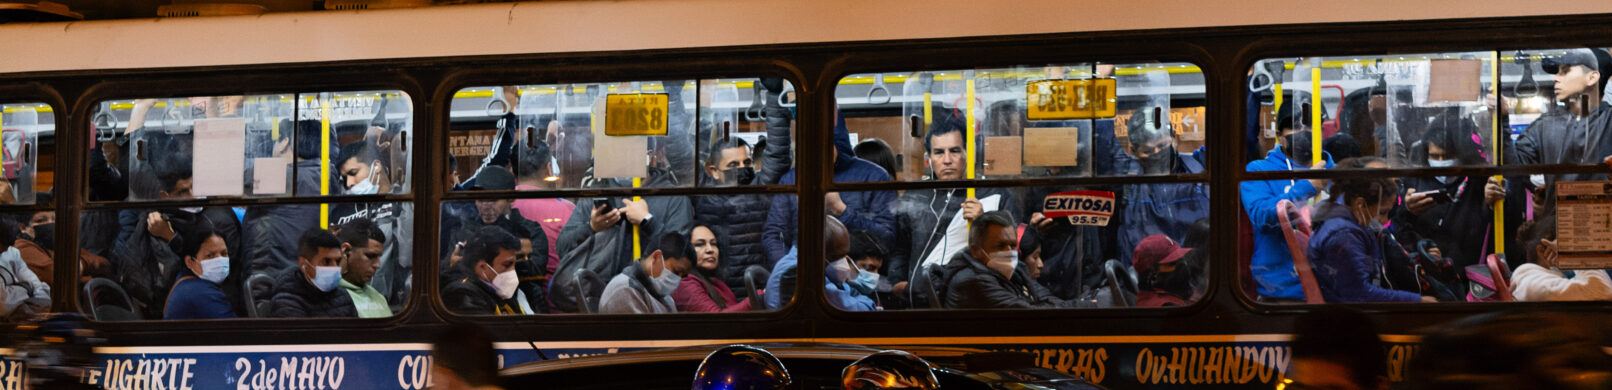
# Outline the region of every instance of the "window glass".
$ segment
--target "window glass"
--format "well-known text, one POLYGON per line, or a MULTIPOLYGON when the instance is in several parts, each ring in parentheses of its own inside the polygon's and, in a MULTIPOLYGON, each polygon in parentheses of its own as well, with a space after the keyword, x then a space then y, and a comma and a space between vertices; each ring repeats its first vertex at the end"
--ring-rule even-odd
POLYGON ((793 86, 780 79, 759 80, 751 78, 479 87, 466 88, 456 92, 451 111, 452 127, 448 147, 452 157, 450 174, 455 190, 495 189, 502 184, 485 185, 477 178, 485 167, 500 166, 516 174, 515 190, 652 187, 713 187, 776 184, 793 163, 789 150, 793 114, 793 86), (774 153, 764 153, 768 145, 775 146, 774 153))
POLYGON ((38 201, 36 193, 48 193, 53 186, 54 146, 54 119, 52 107, 41 103, 0 103, 0 171, 0 187, 0 204, 34 204, 38 201), (42 161, 46 166, 40 167, 42 161), (45 158, 41 159, 41 151, 45 158))
POLYGON ((1612 299, 1603 269, 1612 268, 1607 202, 1612 190, 1604 165, 1563 173, 1513 171, 1504 176, 1481 173, 1499 166, 1579 165, 1598 164, 1612 154, 1612 128, 1602 99, 1604 82, 1593 69, 1612 68, 1612 59, 1603 47, 1368 57, 1322 57, 1258 61, 1249 85, 1261 105, 1250 107, 1261 117, 1259 137, 1246 136, 1248 172, 1327 169, 1321 178, 1241 181, 1240 196, 1250 227, 1243 253, 1246 295, 1266 303, 1464 302, 1612 299), (1346 171, 1385 168, 1429 170, 1399 177, 1374 177, 1346 171), (1451 167, 1480 168, 1479 172, 1439 172, 1451 167), (1321 91, 1319 107, 1312 92, 1318 83, 1321 91))
POLYGON ((269 317, 286 318, 336 317, 388 317, 406 307, 412 272, 411 246, 413 209, 408 203, 336 203, 324 204, 222 207, 98 210, 81 213, 81 288, 89 291, 81 303, 83 310, 101 321, 269 317), (321 226, 322 216, 328 216, 327 225, 321 226))
POLYGON ((1085 63, 986 69, 859 74, 842 78, 835 92, 840 108, 836 129, 836 147, 886 169, 888 176, 856 177, 836 175, 836 181, 951 180, 1045 177, 1079 177, 1200 172, 1202 167, 1181 166, 1169 151, 1188 153, 1199 150, 1204 141, 1203 78, 1198 67, 1183 63, 1100 64, 1085 63))
POLYGON ((409 136, 413 113, 408 97, 400 91, 363 91, 357 92, 216 96, 102 101, 92 115, 98 141, 89 158, 90 201, 144 200, 175 200, 205 198, 393 194, 408 194, 409 136))
MULTIPOLYGON (((52 209, 33 212, 17 212, 0 215, 0 242, 5 249, 0 252, 0 282, 4 282, 6 304, 0 316, 6 319, 27 318, 31 315, 50 312, 51 293, 59 288, 72 288, 58 285, 54 279, 55 265, 53 259, 55 232, 55 213, 52 209)), ((44 195, 40 202, 50 202, 49 195, 44 195)))

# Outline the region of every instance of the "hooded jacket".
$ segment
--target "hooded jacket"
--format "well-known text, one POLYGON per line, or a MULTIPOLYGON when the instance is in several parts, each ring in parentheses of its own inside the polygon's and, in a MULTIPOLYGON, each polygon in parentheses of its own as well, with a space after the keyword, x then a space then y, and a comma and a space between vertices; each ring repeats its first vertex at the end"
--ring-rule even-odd
POLYGON ((1333 204, 1318 210, 1324 214, 1317 217, 1322 222, 1309 242, 1307 253, 1324 299, 1327 303, 1396 302, 1420 302, 1420 296, 1415 293, 1386 288, 1385 261, 1382 252, 1381 239, 1358 223, 1348 209, 1340 204, 1333 204))
MULTIPOLYGON (((640 265, 634 264, 626 267, 609 281, 603 291, 599 305, 599 313, 630 313, 634 314, 653 313, 676 313, 677 309, 671 295, 672 291, 663 291, 640 265)), ((663 273, 672 273, 669 269, 663 273)), ((663 274, 662 278, 671 277, 663 274)))
POLYGON ((311 283, 299 267, 291 267, 280 273, 274 283, 280 290, 273 296, 271 313, 271 317, 294 318, 357 317, 356 309, 348 293, 340 288, 333 288, 329 291, 321 291, 311 283))
POLYGON ((976 259, 965 249, 957 252, 946 265, 943 273, 944 289, 936 289, 945 292, 945 308, 1064 308, 1075 307, 1074 303, 1052 296, 1048 290, 1029 277, 1026 267, 1022 263, 1015 267, 1011 279, 1004 277, 998 272, 989 268, 982 262, 976 259))
MULTIPOLYGON (((1289 200, 1299 205, 1319 192, 1308 180, 1277 180, 1273 181, 1246 181, 1239 184, 1243 209, 1248 215, 1254 235, 1254 250, 1251 261, 1251 271, 1258 286, 1258 294, 1265 297, 1284 299, 1304 299, 1303 293, 1277 216, 1276 205, 1282 200, 1289 200)), ((1280 148, 1273 148, 1264 159, 1249 163, 1246 168, 1247 172, 1281 171, 1292 169, 1303 169, 1304 164, 1290 161, 1280 148)))
MULTIPOLYGON (((847 208, 838 218, 850 230, 867 230, 882 242, 890 242, 895 235, 896 222, 893 208, 897 196, 895 191, 858 191, 838 193, 847 208)), ((796 243, 799 212, 798 201, 796 195, 778 195, 773 197, 762 239, 767 252, 769 269, 796 243)), ((836 159, 834 166, 834 181, 839 183, 852 182, 887 181, 892 180, 888 172, 876 164, 855 157, 851 150, 847 128, 842 117, 836 127, 835 139, 836 159)), ((791 170, 781 178, 780 184, 795 185, 797 171, 791 170)))

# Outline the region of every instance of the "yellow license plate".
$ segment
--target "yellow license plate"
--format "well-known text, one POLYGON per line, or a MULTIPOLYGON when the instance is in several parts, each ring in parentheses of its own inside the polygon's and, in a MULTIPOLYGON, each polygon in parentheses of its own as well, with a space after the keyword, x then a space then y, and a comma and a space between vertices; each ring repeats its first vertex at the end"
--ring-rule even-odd
POLYGON ((1028 120, 1057 120, 1107 118, 1116 116, 1116 80, 1109 78, 1079 80, 1045 80, 1028 83, 1026 94, 1027 116, 1028 120))
POLYGON ((610 136, 665 136, 668 131, 668 118, 669 102, 667 94, 610 94, 606 96, 605 133, 610 136))

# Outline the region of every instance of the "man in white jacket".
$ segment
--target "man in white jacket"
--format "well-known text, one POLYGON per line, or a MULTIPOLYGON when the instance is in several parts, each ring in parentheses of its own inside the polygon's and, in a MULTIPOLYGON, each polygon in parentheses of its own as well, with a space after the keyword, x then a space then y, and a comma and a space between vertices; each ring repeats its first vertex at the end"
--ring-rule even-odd
POLYGON ((626 267, 608 283, 602 293, 599 308, 599 313, 676 313, 676 307, 671 295, 686 274, 692 269, 693 254, 687 239, 680 232, 668 232, 661 237, 659 248, 646 257, 626 267))
POLYGON ((1605 270, 1578 270, 1570 277, 1555 268, 1559 259, 1555 238, 1556 222, 1554 216, 1547 216, 1535 222, 1533 226, 1523 232, 1525 252, 1530 256, 1529 263, 1519 266, 1513 273, 1511 279, 1513 295, 1517 301, 1565 301, 1612 300, 1612 280, 1605 270))

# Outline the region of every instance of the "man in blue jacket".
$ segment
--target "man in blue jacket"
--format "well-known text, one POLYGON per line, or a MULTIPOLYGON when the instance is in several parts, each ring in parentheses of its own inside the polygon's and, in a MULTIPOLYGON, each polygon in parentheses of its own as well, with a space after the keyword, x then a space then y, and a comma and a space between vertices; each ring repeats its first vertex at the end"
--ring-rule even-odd
MULTIPOLYGON (((1254 249, 1251 266, 1260 300, 1268 302, 1302 301, 1304 297, 1276 212, 1276 205, 1282 200, 1289 200, 1301 206, 1309 199, 1316 196, 1325 185, 1320 179, 1300 180, 1249 181, 1239 184, 1243 208, 1249 217, 1254 234, 1254 249)), ((1285 103, 1277 111, 1278 127, 1283 138, 1276 147, 1269 151, 1265 159, 1253 161, 1245 169, 1250 172, 1294 170, 1306 170, 1312 159, 1309 131, 1295 131, 1293 109, 1290 103, 1285 103)), ((1307 128, 1309 115, 1303 115, 1304 123, 1307 128)))
MULTIPOLYGON (((892 208, 897 196, 895 191, 864 191, 866 192, 828 193, 827 200, 827 213, 838 218, 848 229, 869 231, 882 242, 894 238, 895 218, 892 208)), ((774 196, 763 232, 763 244, 767 253, 770 268, 794 246, 797 238, 798 200, 794 195, 774 196)), ((843 118, 838 118, 835 129, 834 181, 839 183, 854 182, 889 181, 892 177, 877 164, 855 157, 849 139, 849 133, 843 118)), ((792 170, 781 177, 780 184, 795 184, 796 171, 792 170)))

